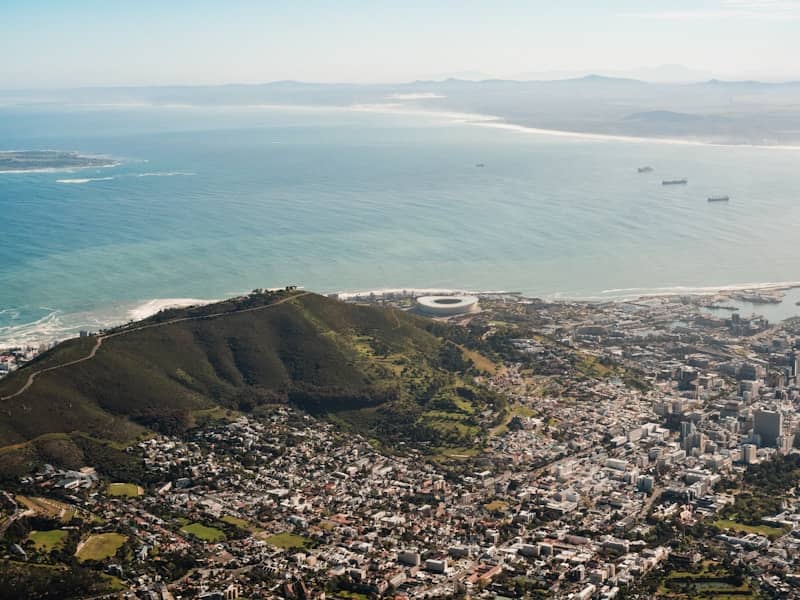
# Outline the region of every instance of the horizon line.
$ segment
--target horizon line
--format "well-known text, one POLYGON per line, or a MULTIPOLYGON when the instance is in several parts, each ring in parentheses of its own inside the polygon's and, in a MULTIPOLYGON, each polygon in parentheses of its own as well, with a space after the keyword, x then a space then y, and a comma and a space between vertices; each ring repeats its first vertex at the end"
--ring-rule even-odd
POLYGON ((584 75, 547 79, 525 79, 494 77, 479 79, 452 77, 376 82, 336 81, 321 81, 297 79, 279 79, 256 82, 186 83, 155 83, 83 84, 71 86, 54 86, 5 87, 0 85, 0 92, 35 92, 113 89, 156 88, 199 88, 232 87, 255 87, 285 84, 331 86, 375 87, 384 86, 404 86, 418 84, 438 84, 452 82, 458 82, 479 84, 488 83, 552 83, 573 82, 589 80, 604 80, 656 85, 686 86, 708 84, 740 84, 785 85, 800 84, 800 77, 783 79, 758 79, 748 78, 744 79, 712 77, 708 79, 686 80, 652 80, 603 74, 598 72, 590 72, 584 75))

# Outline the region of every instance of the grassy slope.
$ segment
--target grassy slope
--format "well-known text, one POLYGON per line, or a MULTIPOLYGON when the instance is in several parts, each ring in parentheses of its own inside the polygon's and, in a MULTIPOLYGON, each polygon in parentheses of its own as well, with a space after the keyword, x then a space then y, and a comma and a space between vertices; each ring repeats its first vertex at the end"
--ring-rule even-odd
POLYGON ((211 542, 223 541, 226 536, 222 531, 214 527, 208 526, 201 523, 192 523, 181 528, 181 532, 191 535, 201 540, 211 542))
POLYGON ((119 533, 104 533, 91 535, 85 540, 76 554, 79 561, 94 560, 104 560, 113 556, 117 551, 125 542, 127 538, 119 533))
MULTIPOLYGON (((148 433, 148 427, 158 427, 174 417, 219 405, 239 408, 244 396, 258 403, 266 394, 289 399, 317 412, 342 412, 360 427, 370 428, 370 412, 390 398, 400 407, 418 402, 424 386, 439 387, 455 376, 439 367, 437 357, 444 341, 426 331, 427 321, 401 312, 342 303, 317 295, 306 295, 264 310, 170 324, 107 339, 93 360, 40 375, 32 387, 20 396, 0 405, 0 471, 4 468, 2 453, 15 444, 28 462, 42 456, 43 439, 53 455, 73 453, 74 432, 82 432, 74 462, 80 462, 80 450, 92 439, 123 443, 148 433), (402 364, 415 365, 413 374, 403 375, 402 364), (25 443, 35 439, 35 450, 25 443)), ((2 380, 1 395, 21 388, 29 371, 79 357, 91 348, 92 340, 72 340, 53 349, 30 366, 2 380)), ((220 304, 172 313, 170 317, 221 311, 220 304)), ((221 305, 226 310, 235 307, 228 301, 221 305)))
POLYGON ((50 552, 58 547, 62 546, 67 536, 67 531, 65 530, 55 529, 57 530, 37 531, 31 531, 28 537, 34 544, 37 551, 42 552, 50 552))

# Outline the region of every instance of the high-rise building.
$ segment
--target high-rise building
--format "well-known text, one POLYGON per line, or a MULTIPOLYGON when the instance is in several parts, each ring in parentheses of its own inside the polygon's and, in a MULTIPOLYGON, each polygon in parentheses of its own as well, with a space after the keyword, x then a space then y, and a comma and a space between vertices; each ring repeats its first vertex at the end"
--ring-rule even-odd
POLYGON ((776 446, 779 452, 784 455, 788 454, 792 450, 794 442, 794 436, 792 433, 787 435, 782 435, 778 436, 776 446))
POLYGON ((741 448, 742 462, 749 465, 754 464, 757 460, 757 447, 753 444, 743 444, 741 448))
POLYGON ((783 425, 783 416, 779 411, 775 411, 760 409, 756 409, 753 414, 754 422, 754 433, 760 436, 762 445, 770 447, 776 447, 778 443, 778 437, 782 435, 783 425))

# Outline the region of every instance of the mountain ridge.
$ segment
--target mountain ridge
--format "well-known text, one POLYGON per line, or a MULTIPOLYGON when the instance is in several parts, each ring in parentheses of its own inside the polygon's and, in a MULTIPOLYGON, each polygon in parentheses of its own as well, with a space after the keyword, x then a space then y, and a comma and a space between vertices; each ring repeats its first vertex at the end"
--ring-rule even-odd
POLYGON ((398 310, 345 303, 305 291, 259 292, 209 305, 167 310, 140 322, 64 342, 0 382, 0 473, 22 473, 44 460, 64 463, 63 455, 80 455, 73 446, 122 447, 154 432, 179 435, 193 426, 198 413, 219 409, 250 412, 265 404, 289 403, 316 415, 334 417, 337 422, 389 446, 401 442, 422 442, 462 446, 472 444, 480 429, 468 423, 472 408, 449 421, 446 410, 458 413, 464 398, 478 409, 501 401, 472 383, 473 365, 454 344, 439 334, 448 327, 398 310), (437 418, 425 418, 431 402, 437 403, 437 418))

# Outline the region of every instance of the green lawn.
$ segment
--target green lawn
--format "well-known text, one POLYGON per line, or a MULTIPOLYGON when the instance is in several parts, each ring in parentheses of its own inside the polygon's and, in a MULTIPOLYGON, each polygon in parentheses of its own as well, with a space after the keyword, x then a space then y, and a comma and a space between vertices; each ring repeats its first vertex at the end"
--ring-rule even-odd
POLYGON ((198 539, 209 542, 215 542, 224 541, 226 538, 225 533, 216 528, 204 525, 201 523, 192 523, 181 528, 181 532, 191 535, 198 539))
POLYGON ((507 415, 502 423, 490 430, 490 436, 501 436, 508 432, 508 425, 515 416, 524 417, 534 417, 538 415, 535 410, 523 404, 511 404, 508 408, 507 415))
POLYGON ((339 590, 333 594, 333 597, 342 599, 351 600, 366 600, 370 597, 365 594, 357 592, 343 590, 339 590))
POLYGON ((58 529, 43 531, 31 531, 28 537, 34 544, 35 549, 39 552, 48 553, 62 546, 67 536, 67 531, 58 529))
POLYGON ((270 544, 277 547, 286 549, 293 548, 307 548, 311 541, 306 538, 287 532, 276 534, 267 537, 265 541, 270 544))
POLYGON ((137 485, 128 483, 110 483, 107 489, 107 493, 112 496, 125 497, 134 497, 142 495, 144 493, 141 487, 137 485))
POLYGON ((251 524, 247 521, 243 519, 229 515, 223 515, 220 520, 225 523, 232 525, 244 531, 255 533, 261 530, 251 524))
POLYGON ((736 582, 732 580, 731 573, 722 566, 711 561, 706 561, 699 572, 681 571, 672 571, 663 579, 659 588, 659 597, 682 599, 707 598, 715 600, 751 600, 756 597, 752 589, 746 581, 736 582))
POLYGON ((712 523, 713 526, 723 530, 727 529, 743 533, 753 533, 773 539, 785 534, 785 530, 767 525, 748 525, 732 520, 720 519, 712 523))
POLYGON ((103 534, 90 535, 79 548, 76 555, 80 561, 91 560, 103 560, 113 556, 126 540, 126 536, 116 533, 105 533, 103 534))
POLYGON ((479 451, 477 448, 463 447, 438 447, 436 448, 432 448, 431 460, 443 462, 450 461, 454 461, 468 459, 477 455, 479 451))

